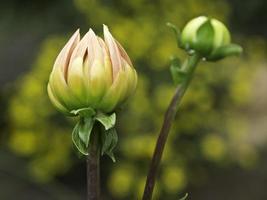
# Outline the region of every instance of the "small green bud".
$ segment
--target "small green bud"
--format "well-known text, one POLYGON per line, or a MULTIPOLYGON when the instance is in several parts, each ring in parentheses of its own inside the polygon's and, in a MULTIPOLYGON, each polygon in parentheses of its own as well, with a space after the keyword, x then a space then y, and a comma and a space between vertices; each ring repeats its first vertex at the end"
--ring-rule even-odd
POLYGON ((190 53, 195 52, 199 53, 202 57, 208 60, 217 60, 223 58, 227 56, 241 53, 242 49, 240 46, 231 44, 231 37, 229 32, 225 25, 221 22, 215 19, 211 18, 211 19, 205 16, 202 16, 195 18, 188 22, 184 28, 181 33, 180 39, 181 43, 181 47, 190 53))

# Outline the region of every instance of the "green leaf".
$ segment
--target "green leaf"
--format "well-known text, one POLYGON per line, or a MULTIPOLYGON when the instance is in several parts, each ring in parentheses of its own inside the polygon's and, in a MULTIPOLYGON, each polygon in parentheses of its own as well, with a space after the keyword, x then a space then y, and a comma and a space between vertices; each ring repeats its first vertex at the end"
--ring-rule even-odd
POLYGON ((173 80, 175 84, 176 85, 177 85, 183 82, 187 77, 187 72, 183 71, 181 68, 181 63, 179 59, 177 58, 173 58, 171 62, 171 64, 170 69, 173 80))
POLYGON ((87 148, 89 145, 90 137, 94 124, 94 119, 90 117, 91 118, 81 118, 79 124, 79 136, 82 141, 85 145, 87 148))
POLYGON ((105 127, 105 131, 106 130, 113 128, 115 126, 116 118, 116 114, 114 113, 110 115, 108 115, 101 113, 97 113, 96 117, 94 118, 98 121, 105 127))
POLYGON ((88 155, 88 151, 86 146, 82 141, 79 136, 80 122, 78 122, 75 126, 72 133, 72 140, 75 146, 80 153, 84 155, 88 155))
POLYGON ((175 84, 176 85, 177 85, 185 81, 188 75, 187 73, 179 69, 175 68, 172 66, 170 68, 173 80, 175 84))
POLYGON ((111 128, 113 129, 106 130, 102 132, 102 138, 101 136, 102 142, 102 147, 101 151, 102 155, 105 154, 107 154, 113 161, 114 162, 116 161, 114 156, 113 151, 116 146, 118 142, 118 136, 116 131, 115 128, 111 128))
POLYGON ((104 155, 108 150, 111 145, 112 141, 112 135, 107 133, 109 132, 107 131, 103 131, 102 134, 102 145, 101 154, 104 155))
POLYGON ((72 110, 71 113, 75 115, 80 115, 82 117, 91 117, 96 114, 95 110, 89 107, 87 108, 83 108, 75 110, 72 110))
POLYGON ((178 57, 172 56, 171 59, 171 66, 175 67, 176 68, 181 69, 182 65, 181 61, 178 57))
POLYGON ((185 196, 178 200, 186 200, 188 196, 188 193, 186 193, 185 196))
POLYGON ((181 48, 182 47, 181 40, 181 33, 177 26, 169 22, 165 24, 172 29, 175 35, 177 42, 177 46, 181 48))
POLYGON ((111 152, 113 151, 116 146, 118 142, 118 137, 117 132, 115 128, 108 130, 108 134, 110 134, 112 138, 112 141, 108 151, 111 152))
POLYGON ((196 43, 195 49, 204 56, 208 55, 212 50, 213 46, 214 34, 214 30, 210 20, 208 20, 202 25, 201 25, 197 32, 196 43))
POLYGON ((113 152, 108 152, 107 154, 115 164, 116 160, 116 159, 113 152))
POLYGON ((215 61, 219 60, 228 56, 232 56, 241 54, 243 50, 242 47, 236 44, 228 44, 230 45, 223 46, 218 48, 213 52, 212 53, 208 58, 207 56, 207 60, 211 61, 215 61))

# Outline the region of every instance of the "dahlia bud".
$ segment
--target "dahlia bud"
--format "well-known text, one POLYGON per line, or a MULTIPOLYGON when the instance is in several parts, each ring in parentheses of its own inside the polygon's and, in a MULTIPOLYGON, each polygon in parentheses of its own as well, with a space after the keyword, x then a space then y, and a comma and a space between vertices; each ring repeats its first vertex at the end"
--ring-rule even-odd
POLYGON ((80 109, 89 108, 92 110, 104 113, 109 113, 113 111, 124 102, 128 99, 128 98, 135 90, 137 82, 137 75, 131 61, 123 47, 114 39, 109 31, 107 26, 104 25, 104 40, 96 35, 91 28, 81 40, 78 29, 64 47, 59 54, 56 60, 52 71, 50 75, 48 86, 48 92, 50 99, 56 108, 64 113, 71 114, 80 109))
POLYGON ((182 31, 180 37, 180 46, 187 51, 192 53, 196 52, 200 54, 200 55, 208 60, 218 60, 227 56, 241 53, 242 49, 239 45, 231 44, 231 37, 229 32, 225 25, 221 22, 215 19, 211 19, 205 16, 201 16, 196 18, 195 18, 188 22, 182 31))

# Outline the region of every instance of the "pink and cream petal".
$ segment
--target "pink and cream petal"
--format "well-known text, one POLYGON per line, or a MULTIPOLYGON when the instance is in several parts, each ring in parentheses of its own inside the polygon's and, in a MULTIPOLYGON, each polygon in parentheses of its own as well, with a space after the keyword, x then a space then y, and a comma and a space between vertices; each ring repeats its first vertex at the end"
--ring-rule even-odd
POLYGON ((68 87, 68 86, 60 69, 58 68, 51 73, 49 82, 50 84, 51 89, 54 95, 60 102, 62 104, 69 110, 71 110, 79 106, 80 104, 79 102, 71 92, 68 87))
POLYGON ((50 86, 50 85, 49 83, 47 87, 48 95, 53 105, 60 111, 66 114, 70 114, 69 113, 68 109, 64 107, 54 95, 50 86))
POLYGON ((125 63, 125 71, 127 78, 126 77, 127 81, 127 88, 125 94, 124 92, 124 96, 121 97, 120 102, 126 101, 129 97, 131 97, 134 92, 135 92, 137 84, 137 74, 135 69, 126 63, 126 62, 125 60, 126 65, 125 63))
POLYGON ((118 104, 119 101, 121 97, 125 91, 127 87, 127 84, 125 84, 127 81, 126 77, 127 77, 125 72, 122 69, 119 74, 117 76, 112 85, 109 89, 106 94, 103 98, 100 105, 101 105, 101 109, 106 112, 110 112, 114 110, 118 104))
POLYGON ((87 101, 87 97, 86 92, 87 94, 86 87, 86 82, 84 81, 85 77, 84 79, 83 62, 83 58, 81 57, 77 57, 71 64, 70 68, 69 66, 68 85, 69 89, 74 96, 86 107, 87 101))
POLYGON ((103 60, 103 55, 102 50, 97 37, 91 28, 88 33, 88 39, 87 43, 88 43, 87 49, 88 53, 88 67, 87 65, 88 72, 90 75, 91 66, 92 66, 95 59, 97 59, 101 62, 102 58, 103 60))
POLYGON ((84 36, 79 42, 73 51, 70 59, 70 66, 68 67, 72 67, 72 65, 71 65, 75 59, 79 57, 83 59, 85 56, 87 50, 88 44, 88 39, 89 35, 87 32, 84 36))
POLYGON ((107 85, 105 79, 106 81, 106 78, 105 69, 103 65, 99 60, 95 60, 91 68, 90 72, 89 89, 92 96, 91 101, 92 101, 91 103, 95 105, 93 106, 97 106, 102 98, 106 91, 107 85))
POLYGON ((133 66, 133 65, 127 53, 122 46, 117 40, 116 43, 120 52, 121 57, 128 63, 128 66, 129 64, 132 68, 133 66))
POLYGON ((105 74, 108 87, 109 86, 111 85, 113 81, 113 77, 112 66, 111 59, 110 59, 107 47, 105 43, 102 39, 98 37, 99 43, 100 45, 104 56, 103 57, 105 72, 105 74))
POLYGON ((65 81, 67 77, 68 66, 70 59, 72 53, 74 49, 78 43, 80 39, 79 28, 72 36, 65 46, 63 48, 56 59, 53 69, 54 71, 54 68, 60 68, 64 75, 65 81))
POLYGON ((110 56, 112 65, 113 73, 113 79, 115 79, 117 75, 122 68, 122 65, 120 52, 115 40, 112 36, 108 29, 109 28, 105 25, 103 25, 104 33, 104 39, 109 51, 110 56))

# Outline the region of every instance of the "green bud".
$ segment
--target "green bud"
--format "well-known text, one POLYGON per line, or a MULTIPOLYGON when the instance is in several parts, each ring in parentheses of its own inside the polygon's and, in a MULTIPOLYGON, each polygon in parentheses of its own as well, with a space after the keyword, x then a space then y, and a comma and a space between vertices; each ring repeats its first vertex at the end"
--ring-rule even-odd
POLYGON ((52 71, 50 75, 48 86, 48 94, 51 101, 58 110, 66 114, 90 117, 96 112, 111 113, 128 99, 134 93, 137 82, 137 75, 131 61, 126 52, 116 39, 115 40, 107 28, 104 24, 104 40, 96 35, 91 29, 80 39, 79 30, 76 31, 59 54, 56 60, 52 71))
POLYGON ((215 19, 204 16, 199 17, 195 18, 188 22, 181 33, 181 37, 180 39, 181 43, 181 47, 190 53, 195 52, 199 53, 200 55, 208 60, 217 60, 225 57, 231 55, 239 54, 243 49, 237 45, 232 46, 231 41, 231 37, 229 32, 225 25, 221 22, 215 19))

